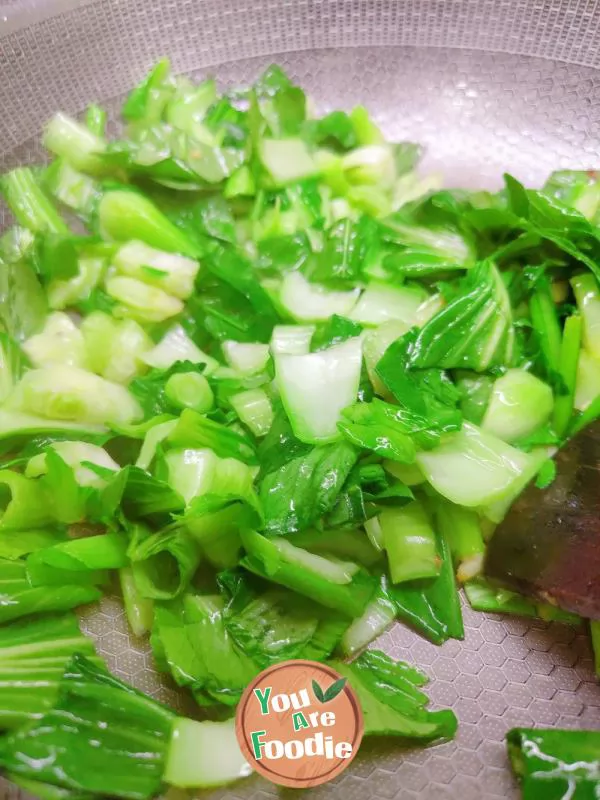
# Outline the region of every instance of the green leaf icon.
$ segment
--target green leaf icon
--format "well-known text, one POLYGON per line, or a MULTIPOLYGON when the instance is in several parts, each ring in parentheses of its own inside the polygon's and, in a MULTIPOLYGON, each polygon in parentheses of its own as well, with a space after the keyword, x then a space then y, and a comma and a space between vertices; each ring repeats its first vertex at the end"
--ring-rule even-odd
POLYGON ((332 700, 340 694, 344 688, 347 681, 347 678, 340 678, 333 683, 326 691, 324 695, 324 702, 328 702, 332 700))
POLYGON ((317 681, 313 679, 312 682, 312 688, 316 698, 322 703, 326 702, 325 701, 325 697, 323 692, 320 686, 317 681))
POLYGON ((343 689, 347 681, 347 678, 340 678, 330 685, 325 693, 315 679, 312 682, 312 688, 316 698, 322 703, 326 703, 338 696, 343 689))

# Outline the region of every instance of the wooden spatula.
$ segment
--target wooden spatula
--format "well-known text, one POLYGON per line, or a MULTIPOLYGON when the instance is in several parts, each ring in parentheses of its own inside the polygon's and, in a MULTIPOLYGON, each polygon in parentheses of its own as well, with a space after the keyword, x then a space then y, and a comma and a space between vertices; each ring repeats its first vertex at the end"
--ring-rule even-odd
POLYGON ((556 455, 557 477, 546 490, 530 485, 514 504, 508 514, 495 531, 488 546, 485 567, 487 577, 524 594, 534 596, 591 619, 600 619, 600 420, 578 434, 556 455))

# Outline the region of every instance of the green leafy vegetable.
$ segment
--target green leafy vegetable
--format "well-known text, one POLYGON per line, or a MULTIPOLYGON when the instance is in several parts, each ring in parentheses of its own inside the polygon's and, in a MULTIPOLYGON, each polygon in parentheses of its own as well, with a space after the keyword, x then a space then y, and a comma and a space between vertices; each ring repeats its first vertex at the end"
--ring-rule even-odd
POLYGON ((429 481, 437 491, 452 502, 469 507, 487 505, 507 499, 511 502, 540 466, 543 454, 526 454, 466 422, 461 431, 453 434, 435 449, 419 452, 417 462, 429 481))
POLYGON ((329 608, 339 611, 352 617, 362 613, 375 589, 374 581, 368 573, 352 562, 337 562, 308 552, 278 539, 270 540, 255 532, 242 531, 242 541, 247 553, 240 563, 256 575, 285 586, 329 608))
POLYGON ((261 669, 283 660, 302 658, 310 660, 323 660, 331 654, 349 625, 347 617, 330 611, 302 596, 282 588, 271 588, 269 584, 242 571, 229 571, 219 574, 219 584, 230 597, 225 607, 224 618, 226 629, 238 645, 261 669))
MULTIPOLYGON (((43 141, 53 157, 49 166, 18 167, 0 177, 0 189, 16 222, 0 239, 0 725, 11 730, 0 742, 0 767, 24 790, 48 800, 92 800, 97 795, 149 800, 170 785, 182 789, 214 787, 249 773, 235 739, 233 710, 254 675, 283 659, 329 660, 335 653, 355 657, 397 619, 435 644, 464 637, 459 584, 474 609, 514 612, 578 625, 573 614, 492 586, 481 576, 488 536, 529 482, 561 489, 556 449, 600 416, 600 177, 593 171, 555 171, 541 190, 527 189, 509 174, 500 193, 442 188, 440 175, 416 172, 423 149, 412 142, 388 142, 364 106, 319 115, 305 93, 278 66, 270 66, 250 87, 221 92, 216 80, 175 76, 165 58, 131 91, 122 108, 124 126, 107 125, 107 113, 92 102, 79 120, 59 112, 47 123, 43 141), (198 722, 176 716, 105 673, 70 616, 57 616, 112 591, 118 579, 132 635, 151 638, 155 661, 200 706, 225 722, 198 722)), ((428 712, 421 673, 368 651, 350 664, 332 662, 342 679, 312 688, 318 703, 328 704, 350 684, 359 694, 367 733, 428 741, 452 737, 457 723, 451 712, 428 712)), ((513 739, 531 796, 589 793, 590 776, 581 766, 529 771, 533 738, 513 739)))
POLYGON ((134 568, 126 566, 119 571, 119 575, 121 591, 126 614, 130 629, 136 637, 141 637, 150 632, 153 620, 153 601, 141 595, 137 585, 133 569, 134 568))
POLYGON ((2 676, 0 688, 0 728, 12 729, 39 718, 54 705, 58 695, 59 685, 66 667, 72 656, 76 653, 84 656, 94 663, 98 663, 92 641, 81 634, 75 615, 68 613, 61 616, 46 616, 38 620, 20 620, 9 624, 0 629, 0 651, 2 655, 0 672, 2 676))
POLYGON ((0 183, 0 187, 9 206, 19 224, 37 233, 42 232, 61 234, 68 234, 69 230, 67 226, 37 183, 32 170, 26 167, 19 167, 4 175, 0 183))
POLYGON ((101 234, 110 241, 122 241, 139 240, 152 247, 169 252, 178 253, 193 258, 197 255, 197 247, 177 228, 168 220, 150 200, 137 192, 124 189, 111 189, 102 196, 97 209, 99 230, 101 234))
POLYGON ((31 726, 18 729, 0 741, 0 765, 15 774, 72 790, 100 793, 133 800, 151 797, 160 790, 171 730, 175 715, 168 709, 120 681, 82 656, 76 655, 67 666, 59 691, 57 704, 31 726), (88 736, 91 726, 95 732, 94 737, 88 736), (70 757, 72 752, 78 752, 78 758, 70 757), (66 716, 70 725, 63 724, 66 716))
POLYGON ((356 618, 347 629, 342 639, 340 650, 346 656, 354 656, 382 634, 387 628, 391 626, 396 617, 396 606, 388 595, 386 588, 382 585, 375 593, 361 616, 356 618))
POLYGON ((44 528, 39 530, 26 530, 4 531, 0 537, 0 558, 5 559, 16 560, 35 551, 49 546, 64 540, 66 537, 64 531, 59 528, 55 529, 51 528, 44 528))
POLYGON ((377 227, 373 220, 363 214, 357 222, 349 218, 342 219, 329 229, 323 250, 317 256, 314 267, 310 274, 311 280, 333 286, 340 285, 354 284, 360 279, 366 258, 370 248, 374 246, 377 227))
MULTIPOLYGON (((361 325, 347 318, 334 314, 331 318, 313 333, 311 341, 311 350, 314 352, 327 349, 360 335, 362 329, 361 325)), ((297 326, 291 329, 297 331, 297 326)))
POLYGON ((554 620, 565 624, 580 625, 580 619, 577 615, 564 611, 551 604, 537 602, 512 591, 491 584, 482 577, 465 583, 465 593, 470 604, 475 610, 490 613, 512 614, 520 616, 539 618, 548 621, 554 620))
POLYGON ((426 709, 427 698, 418 688, 424 681, 423 675, 399 662, 394 662, 379 651, 369 651, 349 665, 338 662, 330 663, 348 682, 357 693, 363 713, 365 725, 365 735, 386 735, 428 740, 452 738, 457 726, 457 720, 451 711, 430 712, 426 709))
POLYGON ((449 638, 463 639, 464 631, 460 600, 456 585, 451 553, 449 544, 445 535, 441 531, 437 538, 437 548, 440 560, 439 576, 433 579, 409 582, 388 587, 389 598, 395 603, 398 617, 407 622, 426 637, 439 644, 449 638))
POLYGON ((223 617, 223 600, 218 596, 185 594, 180 598, 168 602, 158 603, 155 608, 155 624, 151 641, 158 643, 161 655, 177 683, 190 689, 202 705, 216 703, 234 706, 238 701, 243 690, 259 669, 237 646, 228 633, 223 617))
POLYGON ((356 399, 359 390, 362 360, 361 343, 358 337, 321 351, 307 354, 278 354, 275 359, 276 379, 280 390, 282 401, 297 437, 309 443, 328 442, 340 437, 337 427, 342 409, 356 399))
POLYGON ((36 274, 31 266, 26 261, 6 262, 0 261, 0 321, 2 328, 13 340, 20 342, 38 332, 43 326, 48 304, 46 297, 36 274))
POLYGON ((435 577, 439 574, 440 560, 438 556, 435 535, 423 506, 419 501, 414 501, 400 508, 384 509, 378 517, 383 537, 383 545, 387 553, 390 576, 394 584, 410 580, 435 577))
POLYGON ((170 380, 180 375, 196 375, 203 377, 197 364, 184 360, 177 361, 166 369, 152 369, 142 377, 134 378, 130 385, 130 392, 136 398, 143 410, 145 419, 162 414, 173 413, 179 410, 173 401, 167 389, 170 380))
POLYGON ((213 450, 218 457, 225 458, 231 457, 253 465, 257 462, 255 447, 249 437, 237 432, 231 428, 207 418, 192 409, 186 409, 182 413, 177 424, 169 434, 167 438, 172 446, 179 447, 199 448, 207 447, 213 450))
POLYGON ((36 551, 27 558, 27 575, 32 586, 59 585, 74 583, 103 583, 107 578, 106 570, 124 567, 127 563, 126 556, 127 543, 125 537, 118 533, 107 533, 103 535, 64 542, 36 551))
POLYGON ((192 537, 183 530, 159 531, 151 533, 141 523, 131 527, 131 538, 127 553, 130 560, 134 579, 138 591, 142 597, 157 599, 171 598, 180 594, 186 589, 198 567, 201 557, 199 545, 192 537))
POLYGON ((527 371, 519 369, 510 369, 496 381, 492 387, 488 405, 481 424, 482 429, 509 443, 517 442, 533 434, 547 422, 552 412, 554 402, 551 388, 527 371))
POLYGON ((444 372, 435 368, 419 370, 405 368, 411 357, 413 345, 416 339, 416 332, 411 332, 391 343, 376 366, 376 374, 402 408, 423 419, 430 424, 435 425, 441 433, 459 430, 462 416, 456 407, 460 399, 460 394, 444 372))
POLYGON ((553 730, 514 728, 506 736, 509 755, 513 769, 521 784, 524 800, 535 800, 543 797, 569 798, 592 797, 598 785, 598 771, 600 767, 600 735, 595 731, 573 730, 553 730))
POLYGON ((468 368, 481 372, 497 365, 511 364, 514 339, 509 298, 501 276, 492 263, 484 261, 469 273, 455 298, 450 303, 427 322, 413 342, 409 356, 409 365, 423 369, 434 367, 447 368, 468 368))
POLYGON ((438 529, 449 547, 457 572, 457 578, 461 582, 472 578, 480 572, 485 548, 483 538, 480 520, 475 512, 463 507, 439 499, 435 507, 435 518, 438 529))
POLYGON ((260 485, 260 497, 265 517, 265 530, 271 534, 283 535, 306 529, 322 516, 332 510, 337 497, 357 458, 357 451, 350 445, 344 442, 314 447, 307 453, 294 458, 265 476, 260 485))
POLYGON ((37 613, 51 613, 69 610, 78 606, 95 601, 101 596, 100 591, 91 585, 80 585, 74 584, 33 587, 27 578, 26 565, 20 561, 3 560, 0 563, 0 623, 4 623, 37 613))

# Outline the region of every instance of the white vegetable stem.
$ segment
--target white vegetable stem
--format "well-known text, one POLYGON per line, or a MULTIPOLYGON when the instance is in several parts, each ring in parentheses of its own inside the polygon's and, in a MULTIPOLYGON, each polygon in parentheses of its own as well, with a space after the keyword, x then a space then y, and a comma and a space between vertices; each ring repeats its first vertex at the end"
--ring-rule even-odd
POLYGON ((302 322, 309 322, 325 320, 335 314, 344 316, 348 316, 358 299, 361 290, 357 288, 349 291, 331 291, 321 285, 311 283, 298 272, 287 273, 283 280, 280 293, 280 300, 282 304, 292 317, 302 322))
POLYGON ((378 282, 373 282, 368 285, 349 316, 353 320, 366 325, 379 325, 394 319, 403 323, 409 328, 418 323, 418 310, 427 298, 426 292, 420 287, 395 286, 378 282))
POLYGON ((218 366, 218 362, 198 348, 185 332, 181 325, 176 325, 168 331, 160 342, 149 352, 144 355, 142 360, 148 365, 160 369, 167 369, 178 361, 189 361, 195 364, 206 364, 204 374, 211 374, 218 366))
POLYGON ((270 347, 271 351, 274 356, 279 354, 300 355, 309 353, 311 340, 316 328, 314 325, 279 325, 274 327, 271 340, 270 347))
POLYGON ((229 340, 222 343, 222 347, 225 357, 230 366, 241 373, 252 374, 259 372, 266 368, 269 358, 269 345, 258 343, 246 343, 229 340))
POLYGON ((482 429, 497 436, 506 442, 511 443, 534 432, 548 421, 553 408, 553 395, 550 386, 523 369, 510 369, 494 383, 489 404, 482 423, 482 429))
POLYGON ((355 401, 359 386, 362 361, 362 350, 360 336, 325 350, 304 355, 280 355, 275 357, 276 377, 282 400, 296 436, 303 441, 311 443, 332 441, 340 436, 336 426, 342 410, 355 401))
POLYGON ((119 273, 157 287, 169 294, 184 300, 192 294, 194 287, 194 281, 199 268, 199 263, 195 260, 176 254, 164 252, 153 248, 140 241, 131 241, 122 246, 114 256, 113 263, 119 273))
POLYGON ((522 476, 528 473, 533 463, 538 463, 534 455, 521 452, 492 435, 469 423, 464 423, 462 430, 450 436, 439 446, 433 450, 420 452, 417 456, 417 463, 433 487, 445 497, 455 503, 469 507, 484 506, 511 496, 516 485, 520 485, 522 476))
POLYGON ((596 279, 591 273, 585 273, 573 277, 570 282, 574 292, 578 307, 583 318, 583 338, 586 349, 596 358, 600 358, 600 288, 596 279))
POLYGON ((164 779, 168 784, 181 788, 196 788, 218 786, 246 777, 251 773, 251 769, 240 751, 235 732, 235 723, 233 719, 222 722, 204 721, 200 722, 187 718, 178 718, 174 725, 165 768, 164 779))

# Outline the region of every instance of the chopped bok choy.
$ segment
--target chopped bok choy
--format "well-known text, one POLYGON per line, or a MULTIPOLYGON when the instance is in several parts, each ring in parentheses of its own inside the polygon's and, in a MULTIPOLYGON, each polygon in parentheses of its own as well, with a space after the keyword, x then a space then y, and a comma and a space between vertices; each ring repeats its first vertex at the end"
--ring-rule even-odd
MULTIPOLYGON (((122 109, 125 126, 118 138, 108 137, 105 111, 92 103, 81 121, 59 113, 47 125, 43 140, 53 160, 46 168, 17 167, 0 178, 0 189, 16 223, 0 239, 0 677, 0 768, 23 789, 51 800, 102 797, 147 800, 173 788, 211 788, 249 774, 237 745, 232 715, 245 687, 263 669, 287 658, 326 661, 348 681, 360 699, 367 733, 423 742, 453 737, 457 723, 452 711, 428 711, 422 673, 366 647, 397 620, 436 645, 465 636, 459 591, 463 588, 473 608, 573 622, 573 616, 487 583, 482 573, 488 534, 531 480, 547 486, 554 478, 553 456, 575 431, 600 416, 600 182, 595 172, 558 171, 541 190, 527 190, 510 175, 500 193, 442 190, 439 176, 419 174, 420 146, 386 139, 364 107, 317 116, 304 92, 274 66, 247 89, 221 94, 212 78, 198 84, 173 74, 165 58, 130 93, 122 109), (169 674, 207 721, 180 716, 108 674, 71 610, 96 601, 119 586, 132 635, 150 640, 156 670, 169 674)), ((528 750, 533 733, 511 733, 511 751, 520 775, 537 797, 548 779, 528 750)), ((541 732, 538 744, 561 756, 571 745, 541 732)), ((589 774, 577 771, 577 786, 587 787, 589 774)), ((598 623, 591 624, 598 651, 598 623)))

